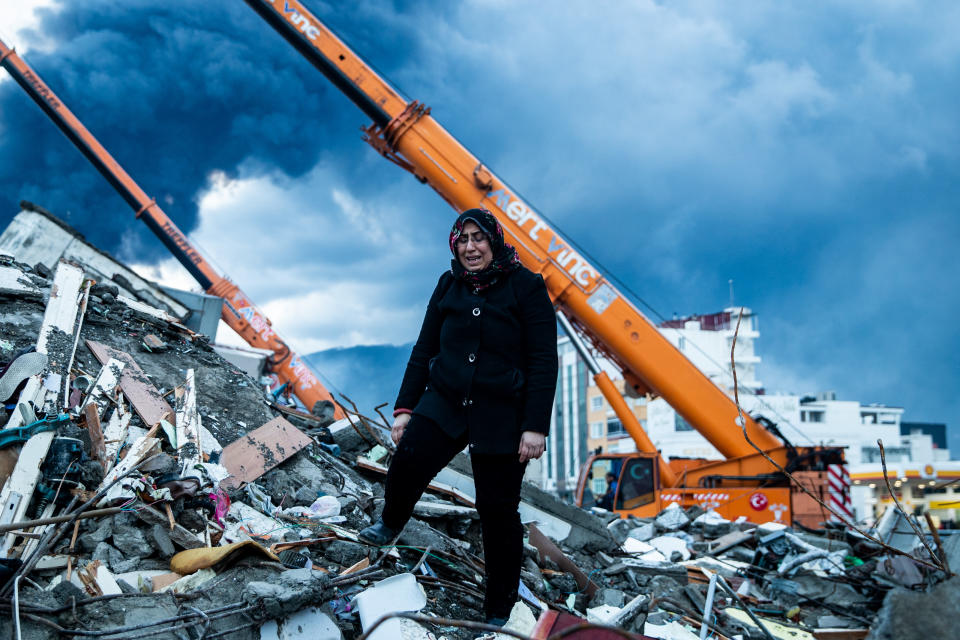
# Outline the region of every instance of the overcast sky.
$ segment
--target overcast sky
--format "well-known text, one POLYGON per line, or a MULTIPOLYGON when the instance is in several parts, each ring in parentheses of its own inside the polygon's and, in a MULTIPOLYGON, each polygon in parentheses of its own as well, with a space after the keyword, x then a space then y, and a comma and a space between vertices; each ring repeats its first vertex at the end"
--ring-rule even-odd
MULTIPOLYGON (((957 107, 960 96, 960 5, 954 2, 647 2, 392 2, 377 0, 330 4, 307 0, 307 5, 405 94, 428 104, 437 119, 571 238, 664 317, 718 311, 729 303, 728 279, 734 280, 735 300, 760 314, 760 378, 768 389, 806 393, 835 389, 840 399, 904 406, 906 420, 948 422, 960 452, 958 263, 960 174, 957 107)), ((86 0, 80 3, 45 0, 34 14, 25 3, 0 9, 0 31, 179 226, 267 312, 282 335, 304 353, 333 346, 408 342, 414 338, 430 290, 449 259, 444 239, 453 213, 438 196, 359 140, 365 117, 240 0, 86 0)), ((12 217, 23 197, 62 215, 98 245, 175 283, 189 286, 189 278, 97 173, 11 81, 1 80, 0 96, 0 226, 12 217)))

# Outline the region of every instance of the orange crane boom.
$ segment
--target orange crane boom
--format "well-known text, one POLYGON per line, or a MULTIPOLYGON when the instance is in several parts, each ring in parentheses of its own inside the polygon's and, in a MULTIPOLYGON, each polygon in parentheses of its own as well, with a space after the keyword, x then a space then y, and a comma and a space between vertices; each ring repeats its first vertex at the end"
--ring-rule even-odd
MULTIPOLYGON (((658 393, 728 459, 757 454, 743 436, 735 403, 679 351, 657 329, 642 313, 538 214, 431 116, 429 108, 416 101, 407 101, 328 28, 296 0, 248 0, 244 1, 324 74, 373 120, 364 137, 376 150, 429 185, 457 210, 481 206, 494 212, 510 241, 517 249, 524 266, 543 276, 552 300, 594 347, 620 367, 628 381, 637 391, 658 393)), ((765 451, 781 447, 781 441, 748 416, 744 416, 750 440, 765 451)), ((644 433, 642 438, 634 437, 642 451, 657 453, 644 433)))
POLYGON ((336 419, 344 417, 343 411, 300 355, 293 351, 272 327, 270 321, 237 285, 219 274, 202 256, 153 199, 148 196, 42 80, 15 52, 0 40, 0 63, 16 81, 118 192, 175 257, 208 293, 225 299, 221 318, 251 346, 270 350, 274 354, 267 360, 267 368, 277 376, 281 383, 286 383, 309 411, 319 402, 328 401, 334 403, 336 419))

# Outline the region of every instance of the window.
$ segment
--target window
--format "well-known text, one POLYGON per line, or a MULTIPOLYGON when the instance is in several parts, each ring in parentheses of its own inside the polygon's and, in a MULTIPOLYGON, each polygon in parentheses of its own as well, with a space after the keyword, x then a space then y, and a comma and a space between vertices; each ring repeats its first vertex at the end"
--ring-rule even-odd
POLYGON ((616 509, 634 509, 643 505, 653 502, 655 498, 654 473, 654 460, 650 458, 633 458, 627 460, 625 467, 621 476, 620 486, 616 498, 616 509))
POLYGON ((597 411, 603 408, 604 399, 600 396, 595 396, 591 398, 591 411, 597 411))
POLYGON ((604 435, 604 426, 603 422, 590 422, 590 438, 602 438, 604 435))
POLYGON ((801 422, 819 423, 823 423, 825 420, 825 411, 806 410, 808 411, 801 411, 801 422))
POLYGON ((678 339, 678 348, 681 352, 685 350, 685 337, 681 335, 678 339))
POLYGON ((602 499, 610 489, 606 475, 611 472, 616 480, 619 476, 622 466, 622 461, 617 459, 601 458, 594 461, 588 473, 588 482, 587 487, 592 495, 588 495, 584 490, 582 507, 597 506, 611 510, 613 506, 613 496, 608 496, 606 500, 602 499))
MULTIPOLYGON (((890 446, 885 448, 885 458, 888 463, 905 462, 909 462, 911 458, 911 452, 910 447, 901 447, 890 446)), ((862 447, 861 452, 861 462, 866 464, 875 463, 881 463, 881 458, 879 448, 875 447, 862 447)))
POLYGON ((694 431, 693 427, 679 414, 675 412, 675 431, 677 432, 694 431))
POLYGON ((623 426, 620 420, 616 418, 609 418, 606 424, 608 437, 612 437, 625 435, 626 431, 623 426))

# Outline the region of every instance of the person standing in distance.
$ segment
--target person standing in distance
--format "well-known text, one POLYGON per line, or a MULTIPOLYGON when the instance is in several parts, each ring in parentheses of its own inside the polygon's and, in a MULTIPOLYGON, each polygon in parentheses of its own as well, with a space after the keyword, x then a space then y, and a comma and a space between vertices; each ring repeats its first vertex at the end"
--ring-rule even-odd
POLYGON ((469 447, 476 489, 476 506, 481 523, 486 574, 484 612, 487 623, 504 625, 517 598, 522 556, 523 530, 518 511, 521 484, 527 461, 542 456, 549 429, 558 373, 556 319, 543 279, 521 265, 516 250, 504 241, 503 231, 493 214, 484 209, 470 209, 459 215, 450 233, 451 267, 440 278, 429 301, 419 336, 412 350, 396 402, 391 437, 398 446, 388 470, 383 511, 376 522, 359 533, 361 537, 381 546, 395 539, 410 518, 414 506, 433 477, 462 449, 469 447))

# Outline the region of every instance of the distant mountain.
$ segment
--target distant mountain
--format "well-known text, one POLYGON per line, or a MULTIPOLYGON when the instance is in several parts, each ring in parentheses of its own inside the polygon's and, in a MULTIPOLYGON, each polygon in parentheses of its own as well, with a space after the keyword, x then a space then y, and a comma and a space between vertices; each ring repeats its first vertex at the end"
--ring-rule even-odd
POLYGON ((404 345, 364 345, 345 348, 337 348, 320 351, 307 355, 306 358, 322 376, 322 382, 332 384, 332 391, 340 402, 338 390, 351 399, 364 415, 375 417, 374 407, 385 402, 390 404, 381 411, 389 417, 398 392, 405 367, 412 347, 412 343, 404 345))

